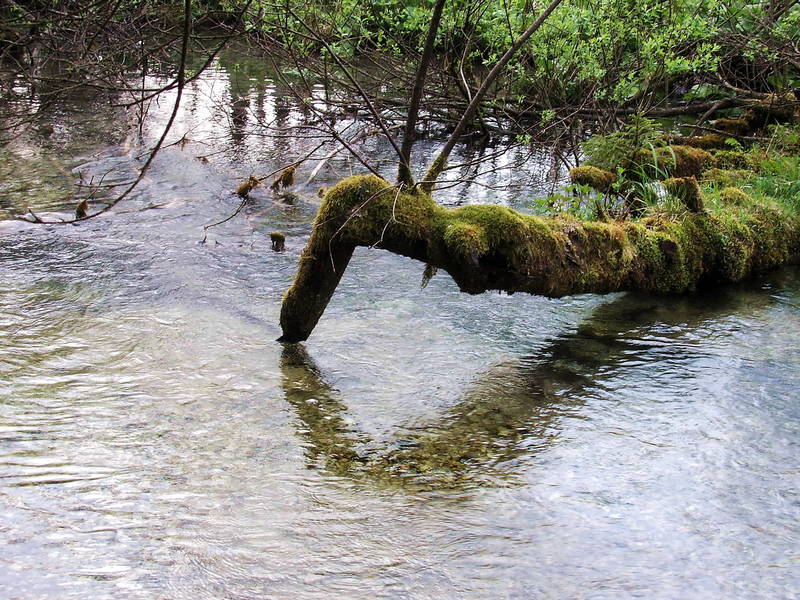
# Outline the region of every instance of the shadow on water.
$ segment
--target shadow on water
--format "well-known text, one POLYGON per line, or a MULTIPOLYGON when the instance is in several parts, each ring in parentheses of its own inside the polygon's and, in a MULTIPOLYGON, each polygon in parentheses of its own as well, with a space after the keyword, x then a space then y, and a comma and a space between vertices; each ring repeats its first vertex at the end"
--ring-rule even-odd
MULTIPOLYGON (((726 288, 710 294, 662 299, 638 294, 626 294, 600 306, 574 330, 549 342, 534 355, 498 364, 484 374, 436 424, 405 432, 389 444, 378 444, 352 424, 346 402, 320 371, 302 344, 284 346, 281 359, 282 383, 287 402, 293 407, 301 423, 299 434, 305 441, 309 468, 322 467, 331 474, 366 484, 414 490, 461 489, 489 485, 506 485, 514 483, 515 460, 541 452, 559 441, 559 423, 567 416, 581 419, 581 409, 593 399, 608 393, 605 383, 633 368, 655 369, 655 363, 671 357, 672 376, 682 376, 680 365, 703 354, 702 346, 685 342, 694 330, 725 318, 762 310, 777 301, 764 290, 765 284, 726 288)), ((775 274, 770 281, 781 284, 780 279, 798 275, 792 268, 775 274)))

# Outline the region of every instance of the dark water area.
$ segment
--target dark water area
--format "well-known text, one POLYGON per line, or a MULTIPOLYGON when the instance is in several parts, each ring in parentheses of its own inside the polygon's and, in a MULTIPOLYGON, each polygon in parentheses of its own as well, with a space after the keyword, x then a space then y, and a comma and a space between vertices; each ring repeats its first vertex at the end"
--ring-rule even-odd
MULTIPOLYGON (((108 215, 74 226, 32 226, 9 218, 30 208, 42 214, 69 216, 76 181, 128 181, 172 109, 169 95, 150 107, 140 138, 136 113, 65 109, 50 128, 15 142, 0 157, 0 444, 0 598, 230 598, 369 599, 555 598, 795 598, 800 596, 800 472, 797 461, 800 429, 800 269, 791 266, 743 284, 689 297, 658 298, 629 294, 579 296, 558 300, 519 295, 464 296, 443 273, 420 289, 424 265, 377 250, 359 249, 312 339, 299 346, 277 344, 281 296, 290 284, 319 203, 316 190, 360 169, 343 154, 333 158, 306 184, 313 165, 304 166, 290 201, 259 187, 240 215, 204 233, 204 226, 230 216, 240 201, 232 192, 248 175, 269 173, 313 148, 317 141, 288 136, 305 118, 267 69, 228 54, 191 86, 169 143, 135 193, 108 215), (286 253, 270 251, 271 231, 287 233, 286 253), (264 124, 287 130, 287 136, 261 135, 264 124)), ((443 203, 496 202, 524 209, 530 197, 547 193, 564 175, 546 150, 525 150, 498 157, 496 167, 512 166, 515 187, 500 190, 503 172, 492 172, 470 189, 452 188, 437 196, 443 203)), ((391 154, 377 138, 366 148, 392 176, 391 154)), ((438 148, 435 139, 418 147, 417 165, 438 148)))

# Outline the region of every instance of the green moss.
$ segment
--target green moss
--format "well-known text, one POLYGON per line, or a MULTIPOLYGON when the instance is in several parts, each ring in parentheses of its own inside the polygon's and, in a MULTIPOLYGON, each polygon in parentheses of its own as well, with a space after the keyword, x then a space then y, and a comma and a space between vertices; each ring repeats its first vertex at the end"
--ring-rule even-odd
POLYGON ((713 168, 703 172, 702 177, 703 181, 723 187, 735 186, 753 179, 757 175, 753 172, 745 169, 729 169, 713 168))
POLYGON ((690 212, 701 213, 705 211, 701 189, 695 177, 683 177, 681 178, 672 178, 668 179, 663 182, 667 192, 679 199, 690 212))
POLYGON ((430 194, 434 184, 438 177, 444 170, 447 165, 447 159, 439 155, 433 162, 426 173, 423 181, 418 186, 423 193, 430 194))
POLYGON ((738 136, 744 136, 749 135, 752 131, 752 127, 749 119, 744 116, 740 118, 721 118, 712 122, 712 126, 716 129, 722 131, 738 136))
POLYGON ((720 150, 714 153, 714 166, 719 169, 732 170, 744 170, 755 171, 758 167, 760 161, 752 152, 720 150))
POLYGON ((333 186, 326 194, 319 211, 315 226, 325 235, 335 237, 344 244, 371 238, 375 245, 387 237, 416 237, 426 234, 430 226, 430 217, 436 207, 431 197, 420 192, 415 194, 403 193, 384 180, 374 175, 350 177, 333 186))
POLYGON ((570 180, 574 183, 581 185, 586 185, 600 192, 604 193, 608 192, 612 185, 616 180, 616 175, 608 171, 592 166, 583 166, 572 168, 569 172, 570 180))
POLYGON ((721 118, 712 122, 712 126, 717 129, 738 136, 749 136, 771 123, 782 122, 791 122, 795 120, 795 113, 797 109, 797 98, 792 94, 781 95, 771 94, 765 98, 750 105, 748 109, 738 118, 721 118))
POLYGON ((719 149, 727 147, 727 143, 728 137, 717 133, 710 133, 702 136, 692 136, 688 137, 680 136, 670 136, 668 139, 671 144, 687 146, 709 150, 710 149, 719 149))
POLYGON ((672 177, 681 177, 698 176, 709 166, 714 162, 713 156, 705 150, 688 146, 675 145, 650 149, 640 149, 636 154, 634 161, 635 165, 634 169, 642 170, 650 179, 662 179, 665 174, 672 177))
MULTIPOLYGON (((756 178, 750 195, 730 185, 717 194, 715 186, 708 189, 709 207, 704 209, 701 190, 694 176, 674 174, 697 170, 711 161, 709 153, 697 148, 673 145, 666 155, 673 158, 672 177, 663 184, 691 210, 670 214, 662 212, 640 219, 610 222, 592 222, 565 215, 546 217, 522 214, 503 206, 468 205, 453 209, 441 208, 425 193, 406 193, 373 175, 347 178, 329 190, 323 201, 309 241, 303 253, 295 282, 287 293, 281 313, 284 342, 306 340, 324 310, 356 246, 377 246, 425 262, 428 274, 437 268, 448 271, 463 292, 478 293, 493 289, 558 297, 571 294, 636 290, 664 294, 684 293, 706 283, 737 281, 757 271, 773 268, 800 253, 800 219, 793 204, 772 202, 756 178)), ((781 185, 768 192, 778 198, 797 183, 800 161, 795 156, 758 164, 760 170, 780 173, 781 185)), ((738 172, 716 168, 708 180, 715 184, 735 178, 738 172)), ((759 152, 748 152, 748 160, 755 160, 759 152)))
POLYGON ((455 257, 464 256, 464 248, 470 247, 469 257, 491 256, 491 260, 497 263, 504 263, 509 266, 518 265, 532 259, 531 244, 554 246, 554 241, 544 220, 536 216, 523 215, 504 206, 486 205, 468 205, 449 211, 442 210, 438 213, 437 232, 443 236, 447 250, 454 253, 455 257))
POLYGON ((750 201, 750 196, 738 187, 728 186, 719 191, 719 195, 720 199, 726 202, 736 204, 742 204, 750 201))
POLYGON ((243 198, 247 198, 252 190, 259 186, 260 182, 257 178, 251 175, 250 177, 237 188, 236 193, 239 197, 243 198))
POLYGON ((286 237, 284 233, 278 232, 271 232, 270 237, 273 251, 280 252, 285 249, 285 243, 286 237))
POLYGON ((292 165, 282 170, 279 175, 275 178, 270 186, 271 189, 276 192, 295 184, 295 179, 296 165, 292 165))
POLYGON ((478 259, 489 251, 490 248, 485 229, 481 226, 476 224, 462 223, 451 223, 445 229, 443 240, 448 249, 452 254, 463 257, 473 262, 477 263, 478 259))
POLYGON ((703 149, 677 145, 669 147, 675 154, 675 166, 671 169, 670 174, 674 177, 686 177, 699 175, 713 160, 712 155, 703 149))

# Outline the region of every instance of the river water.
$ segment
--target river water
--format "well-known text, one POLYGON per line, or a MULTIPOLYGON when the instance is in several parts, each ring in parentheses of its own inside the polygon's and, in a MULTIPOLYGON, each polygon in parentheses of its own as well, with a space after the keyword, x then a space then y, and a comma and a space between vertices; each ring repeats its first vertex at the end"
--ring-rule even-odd
MULTIPOLYGON (((191 85, 170 142, 187 139, 164 150, 137 191, 111 214, 74 226, 31 226, 6 218, 24 208, 66 217, 75 203, 65 201, 76 179, 110 182, 131 178, 142 146, 134 116, 74 105, 52 115, 53 125, 14 144, 2 157, 0 252, 0 598, 330 599, 795 598, 800 596, 798 431, 800 427, 800 270, 793 266, 742 285, 694 297, 583 296, 554 300, 518 295, 463 296, 445 274, 419 288, 424 265, 376 250, 359 250, 313 336, 302 346, 276 343, 281 296, 290 283, 319 202, 314 191, 359 168, 339 155, 289 200, 259 188, 241 214, 204 234, 203 226, 226 218, 239 204, 231 191, 251 173, 265 174, 312 148, 315 141, 258 136, 258 121, 292 127, 303 120, 274 78, 240 58, 223 57, 205 77, 191 85), (271 231, 287 233, 286 253, 270 251, 271 231)), ((545 152, 533 158, 512 152, 495 166, 528 165, 518 180, 541 194, 559 178, 545 152)), ((484 185, 440 194, 443 202, 493 201, 525 206, 524 195, 494 190, 490 173, 484 185)), ((172 106, 166 95, 145 119, 144 143, 155 140, 172 106)), ((418 162, 437 145, 422 143, 418 162)), ((389 156, 376 140, 370 155, 389 156)))

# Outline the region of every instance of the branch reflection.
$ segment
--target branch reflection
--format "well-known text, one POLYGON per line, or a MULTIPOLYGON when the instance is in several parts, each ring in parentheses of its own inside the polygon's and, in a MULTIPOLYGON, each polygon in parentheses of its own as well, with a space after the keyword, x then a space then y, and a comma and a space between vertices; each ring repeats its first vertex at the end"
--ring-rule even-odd
MULTIPOLYGON (((709 296, 661 299, 633 294, 624 295, 600 306, 574 330, 551 341, 535 355, 496 365, 481 377, 456 405, 447 411, 438 422, 408 433, 387 444, 378 444, 351 424, 347 407, 300 344, 284 346, 281 363, 284 393, 303 425, 298 433, 303 437, 310 466, 323 467, 328 473, 375 485, 420 489, 461 488, 513 482, 518 459, 541 451, 559 440, 561 422, 566 415, 578 416, 588 399, 603 391, 604 383, 632 365, 653 360, 673 342, 712 320, 734 314, 738 316, 764 308, 775 300, 767 292, 732 288, 709 296)), ((691 355, 693 350, 684 345, 680 351, 691 355)))

